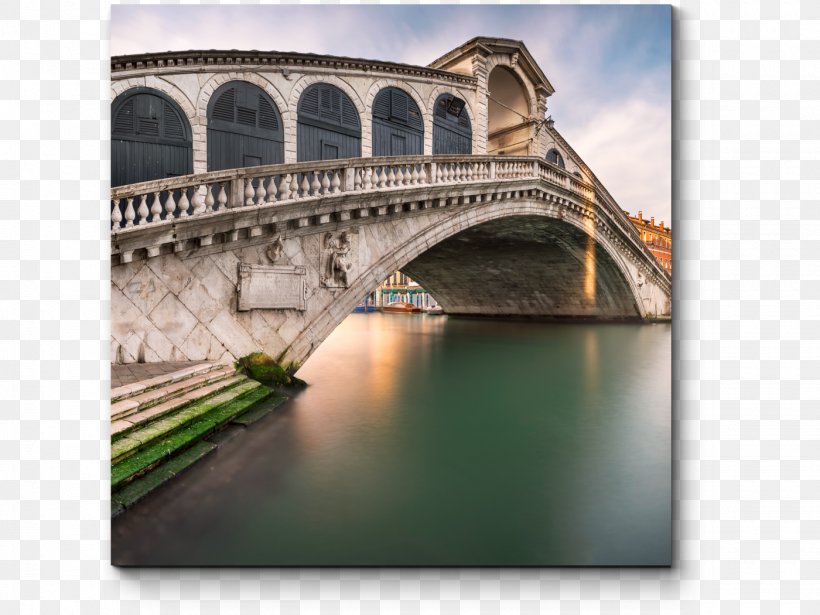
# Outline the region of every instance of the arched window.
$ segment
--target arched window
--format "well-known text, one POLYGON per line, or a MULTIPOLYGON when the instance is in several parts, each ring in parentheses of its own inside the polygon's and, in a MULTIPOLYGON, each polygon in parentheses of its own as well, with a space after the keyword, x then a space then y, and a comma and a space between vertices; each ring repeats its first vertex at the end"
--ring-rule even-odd
POLYGON ((563 157, 559 151, 555 148, 551 148, 546 155, 546 161, 561 167, 563 169, 565 169, 565 163, 563 157))
POLYGON ((339 88, 329 84, 319 83, 310 86, 303 92, 298 103, 297 134, 297 161, 326 160, 357 157, 361 156, 361 126, 359 116, 353 101, 339 88))
POLYGON ((373 156, 386 156, 419 155, 423 154, 423 134, 424 130, 422 116, 417 104, 406 92, 394 87, 388 87, 379 91, 373 102, 373 156))
POLYGON ((186 116, 175 101, 162 92, 149 88, 134 88, 119 95, 112 104, 111 187, 133 183, 189 174, 193 172, 193 157, 191 128, 186 116))
POLYGON ((208 105, 208 137, 207 167, 209 171, 280 163, 284 162, 284 135, 281 117, 278 109, 268 94, 258 86, 244 81, 231 81, 220 86, 212 95, 208 105))
POLYGON ((442 94, 437 99, 434 106, 433 131, 433 154, 471 154, 472 148, 472 140, 471 125, 464 101, 452 94, 442 94))

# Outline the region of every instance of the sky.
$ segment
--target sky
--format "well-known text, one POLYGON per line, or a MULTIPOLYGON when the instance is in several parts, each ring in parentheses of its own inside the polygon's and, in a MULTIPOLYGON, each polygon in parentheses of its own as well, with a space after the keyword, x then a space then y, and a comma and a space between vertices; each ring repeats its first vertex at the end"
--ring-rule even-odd
POLYGON ((625 210, 671 224, 671 8, 667 6, 635 5, 552 5, 547 6, 411 5, 396 6, 374 5, 225 5, 112 5, 111 55, 197 49, 228 49, 309 52, 425 65, 477 35, 522 40, 556 90, 548 100, 548 110, 557 128, 625 210))

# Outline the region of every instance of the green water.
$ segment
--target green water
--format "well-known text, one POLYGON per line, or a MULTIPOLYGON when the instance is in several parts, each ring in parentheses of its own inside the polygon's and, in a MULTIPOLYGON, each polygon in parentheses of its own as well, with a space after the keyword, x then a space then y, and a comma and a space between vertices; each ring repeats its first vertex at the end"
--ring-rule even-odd
POLYGON ((667 565, 671 560, 671 325, 626 324, 548 324, 451 319, 442 316, 353 314, 328 338, 297 374, 311 385, 285 406, 220 448, 218 452, 114 521, 112 528, 112 559, 118 564, 237 565, 667 565))

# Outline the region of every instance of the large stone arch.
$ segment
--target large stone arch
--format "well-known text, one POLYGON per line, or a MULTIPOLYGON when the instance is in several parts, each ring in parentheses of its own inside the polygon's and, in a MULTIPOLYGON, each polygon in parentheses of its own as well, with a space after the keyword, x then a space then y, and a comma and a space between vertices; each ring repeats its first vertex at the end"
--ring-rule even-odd
POLYGON ((269 95, 276 105, 282 120, 285 144, 285 162, 288 162, 287 155, 287 145, 289 137, 295 142, 295 120, 291 119, 288 106, 280 91, 274 86, 272 82, 259 73, 253 72, 223 72, 214 74, 201 86, 197 109, 197 124, 200 131, 195 133, 194 168, 195 172, 205 172, 207 165, 207 152, 204 145, 198 149, 201 158, 197 158, 196 135, 200 134, 201 144, 206 144, 207 114, 208 105, 213 94, 220 86, 231 81, 243 81, 258 86, 269 95))
POLYGON ((636 282, 640 269, 628 263, 607 233, 597 231, 602 222, 580 215, 569 214, 562 199, 548 199, 544 200, 506 201, 488 203, 478 208, 460 211, 443 220, 435 218, 422 230, 404 241, 375 262, 362 267, 355 280, 310 322, 305 323, 304 327, 283 354, 285 360, 301 364, 342 321, 368 292, 372 291, 387 276, 400 269, 441 242, 466 230, 494 220, 519 216, 534 216, 559 220, 581 231, 606 252, 629 290, 637 315, 643 318, 648 315, 636 282))
POLYGON ((369 124, 371 147, 372 154, 372 112, 373 102, 377 94, 383 89, 387 87, 395 87, 407 93, 412 98, 419 108, 422 114, 424 130, 423 140, 424 144, 424 155, 431 155, 432 151, 432 123, 433 119, 432 110, 425 103, 421 95, 415 88, 411 82, 403 81, 395 79, 381 78, 372 83, 365 97, 365 107, 369 116, 369 124))
POLYGON ((537 108, 537 97, 531 82, 517 63, 513 64, 512 60, 510 55, 493 54, 487 59, 486 66, 487 82, 489 82, 489 77, 495 67, 502 66, 510 70, 514 75, 518 81, 524 88, 527 93, 530 117, 532 118, 537 108))
POLYGON ((365 106, 356 90, 345 80, 335 75, 317 75, 311 74, 300 77, 291 90, 288 102, 289 114, 293 122, 293 129, 291 139, 286 132, 285 139, 285 162, 297 162, 296 124, 298 113, 298 104, 302 94, 307 87, 316 83, 324 83, 336 86, 346 94, 354 104, 358 113, 362 131, 361 138, 361 145, 362 157, 370 157, 372 152, 372 118, 368 117, 365 106))

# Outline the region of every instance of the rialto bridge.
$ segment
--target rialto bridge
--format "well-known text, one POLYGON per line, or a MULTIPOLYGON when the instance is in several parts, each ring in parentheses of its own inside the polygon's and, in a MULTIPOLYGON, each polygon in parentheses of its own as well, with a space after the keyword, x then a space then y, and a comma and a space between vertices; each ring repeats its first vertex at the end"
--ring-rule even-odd
POLYGON ((394 271, 401 269, 424 286, 450 314, 511 317, 613 319, 650 319, 670 316, 672 282, 606 189, 545 116, 552 86, 519 40, 476 38, 425 67, 339 57, 269 52, 185 52, 112 58, 112 358, 115 362, 202 360, 229 361, 259 349, 286 361, 303 362, 369 292, 394 271))

